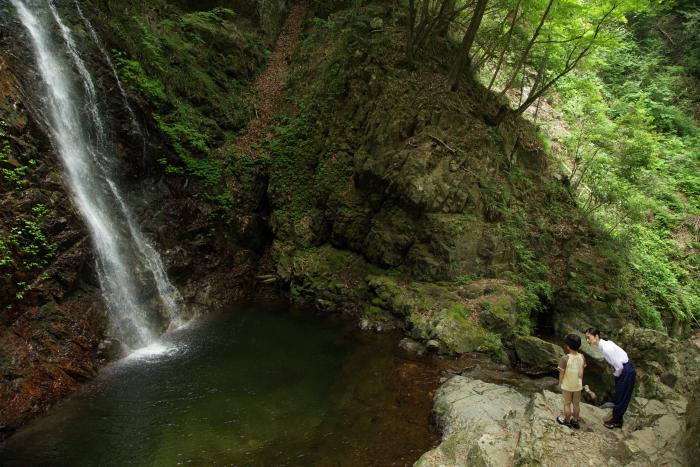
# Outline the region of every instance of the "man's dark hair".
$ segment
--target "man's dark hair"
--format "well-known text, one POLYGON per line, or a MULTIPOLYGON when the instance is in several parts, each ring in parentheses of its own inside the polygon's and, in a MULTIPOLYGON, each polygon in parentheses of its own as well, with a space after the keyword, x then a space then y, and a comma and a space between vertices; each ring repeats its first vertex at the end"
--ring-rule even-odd
POLYGON ((585 330, 586 335, 587 334, 591 334, 591 335, 600 337, 600 332, 597 328, 591 327, 590 327, 585 330))
POLYGON ((581 344, 581 337, 575 334, 568 334, 565 338, 565 344, 571 349, 576 351, 580 348, 581 344))

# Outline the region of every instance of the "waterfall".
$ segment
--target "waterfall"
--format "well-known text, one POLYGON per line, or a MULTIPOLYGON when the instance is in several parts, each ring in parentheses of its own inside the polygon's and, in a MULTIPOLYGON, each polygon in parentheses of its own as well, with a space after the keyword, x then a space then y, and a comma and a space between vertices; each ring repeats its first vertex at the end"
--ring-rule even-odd
POLYGON ((134 111, 129 104, 125 91, 110 57, 107 51, 100 40, 96 32, 89 21, 85 16, 77 0, 74 1, 77 10, 94 43, 99 49, 110 69, 117 85, 125 108, 130 116, 131 124, 133 128, 141 137, 145 154, 145 138, 137 121, 134 111))
POLYGON ((96 253, 97 273, 105 303, 113 324, 122 339, 133 348, 151 344, 166 324, 178 324, 181 298, 175 287, 169 282, 158 253, 148 242, 136 223, 114 178, 106 126, 101 112, 96 88, 92 77, 80 55, 69 28, 65 25, 52 1, 10 0, 29 35, 34 49, 37 67, 45 86, 46 104, 52 139, 63 164, 70 192, 86 224, 96 253))

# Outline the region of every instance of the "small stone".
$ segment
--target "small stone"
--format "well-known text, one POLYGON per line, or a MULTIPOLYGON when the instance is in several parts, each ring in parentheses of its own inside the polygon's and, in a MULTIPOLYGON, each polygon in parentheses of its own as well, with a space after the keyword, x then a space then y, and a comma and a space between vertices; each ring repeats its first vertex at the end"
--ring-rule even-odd
POLYGON ((426 342, 426 346, 427 350, 432 351, 434 352, 439 350, 440 348, 440 342, 434 339, 431 339, 426 342))
POLYGON ((414 340, 409 338, 403 338, 399 343, 399 347, 410 352, 415 353, 419 355, 423 355, 426 350, 425 346, 414 340))
POLYGON ((383 26, 383 19, 378 17, 375 17, 371 19, 370 23, 370 27, 373 29, 381 29, 383 26))

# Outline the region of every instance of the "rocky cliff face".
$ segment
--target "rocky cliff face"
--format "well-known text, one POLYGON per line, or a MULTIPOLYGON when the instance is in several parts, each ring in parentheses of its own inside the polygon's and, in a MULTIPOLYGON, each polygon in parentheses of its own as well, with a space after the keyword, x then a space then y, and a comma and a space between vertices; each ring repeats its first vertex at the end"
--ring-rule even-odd
POLYGON ((619 247, 582 217, 548 162, 544 149, 527 121, 516 120, 494 128, 485 123, 490 104, 475 83, 456 94, 444 91, 449 55, 437 51, 434 60, 417 64, 414 70, 406 67, 400 14, 376 5, 316 21, 292 61, 289 100, 276 135, 265 144, 269 160, 270 225, 274 236, 271 252, 278 274, 298 300, 311 301, 321 309, 350 311, 368 327, 400 326, 416 339, 446 354, 482 349, 502 358, 513 349, 515 335, 530 334, 537 325, 557 326, 557 332, 591 323, 612 330, 634 315, 633 300, 624 286, 620 257, 607 253, 619 247))
MULTIPOLYGON (((29 76, 21 74, 26 69, 13 66, 18 61, 12 51, 5 46, 0 52, 0 160, 2 174, 0 189, 0 214, 2 237, 0 244, 0 301, 2 308, 0 319, 0 404, 3 408, 0 415, 0 437, 76 388, 79 383, 93 376, 97 369, 97 347, 105 329, 104 310, 100 305, 99 294, 91 277, 91 248, 84 227, 70 200, 62 180, 61 170, 35 106, 36 102, 27 95, 32 85, 29 76)), ((3 27, 3 44, 10 44, 10 30, 3 27)))

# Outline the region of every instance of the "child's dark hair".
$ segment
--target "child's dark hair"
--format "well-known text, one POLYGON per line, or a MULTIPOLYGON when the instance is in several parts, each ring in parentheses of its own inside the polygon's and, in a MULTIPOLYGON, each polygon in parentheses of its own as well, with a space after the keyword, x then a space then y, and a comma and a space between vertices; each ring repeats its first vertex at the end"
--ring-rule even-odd
POLYGON ((579 349, 581 345, 581 337, 575 334, 568 334, 565 338, 565 343, 570 349, 575 351, 579 350, 579 349))
POLYGON ((600 337, 600 332, 597 328, 591 327, 590 327, 585 330, 585 334, 591 334, 591 335, 600 337))

